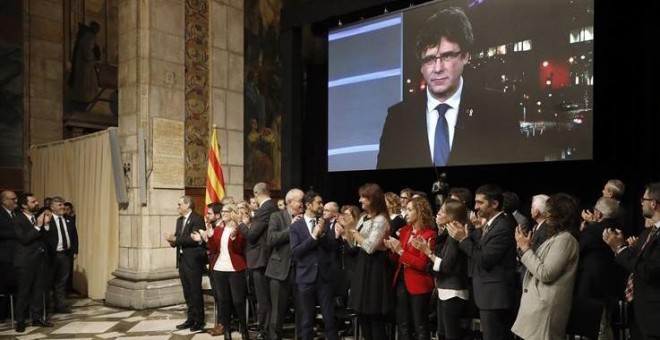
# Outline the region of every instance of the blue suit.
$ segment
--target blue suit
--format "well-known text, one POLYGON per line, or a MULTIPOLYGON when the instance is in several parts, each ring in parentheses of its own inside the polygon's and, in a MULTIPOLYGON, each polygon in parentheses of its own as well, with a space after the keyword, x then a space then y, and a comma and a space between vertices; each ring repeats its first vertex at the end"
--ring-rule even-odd
POLYGON ((313 339, 313 328, 316 311, 316 302, 318 302, 325 324, 326 338, 330 340, 338 339, 337 330, 335 324, 334 301, 334 276, 336 268, 335 253, 338 249, 338 243, 335 237, 334 224, 326 222, 326 231, 315 240, 310 233, 309 222, 310 218, 306 216, 297 221, 289 228, 292 257, 296 265, 296 285, 299 297, 301 312, 301 339, 313 339))

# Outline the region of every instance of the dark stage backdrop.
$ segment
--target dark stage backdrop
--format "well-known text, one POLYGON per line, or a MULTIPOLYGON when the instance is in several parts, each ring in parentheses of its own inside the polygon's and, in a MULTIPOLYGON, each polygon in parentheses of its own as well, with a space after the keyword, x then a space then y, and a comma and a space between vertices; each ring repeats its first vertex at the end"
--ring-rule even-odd
MULTIPOLYGON (((639 201, 647 182, 660 180, 660 103, 657 99, 660 88, 660 68, 657 64, 657 58, 646 44, 634 43, 638 41, 656 41, 653 24, 657 20, 652 11, 611 1, 595 0, 594 69, 594 160, 526 164, 452 167, 446 169, 448 183, 452 186, 464 186, 473 190, 483 183, 497 183, 507 190, 516 191, 528 207, 531 194, 565 192, 579 197, 585 207, 591 207, 600 194, 600 190, 607 179, 618 178, 624 181, 628 187, 623 204, 639 224, 641 220, 639 201)), ((304 67, 306 78, 303 94, 291 98, 302 98, 301 113, 290 109, 282 114, 302 116, 300 155, 291 157, 293 167, 301 170, 300 178, 294 178, 281 189, 287 190, 292 186, 299 186, 305 189, 311 186, 323 194, 325 201, 334 200, 342 204, 358 204, 357 188, 366 182, 379 183, 386 191, 397 191, 406 186, 428 192, 437 175, 434 168, 421 169, 368 171, 327 172, 327 140, 332 137, 319 132, 327 129, 327 64, 307 63, 304 67)), ((325 39, 328 27, 343 17, 334 16, 312 25, 320 39, 325 39)), ((361 13, 347 12, 345 16, 359 19, 361 13)), ((407 6, 409 2, 382 2, 391 5, 407 6)), ((312 17, 324 17, 320 14, 308 11, 306 15, 312 17)), ((296 88, 284 82, 285 94, 287 87, 296 88)), ((382 8, 370 12, 382 13, 382 8)))

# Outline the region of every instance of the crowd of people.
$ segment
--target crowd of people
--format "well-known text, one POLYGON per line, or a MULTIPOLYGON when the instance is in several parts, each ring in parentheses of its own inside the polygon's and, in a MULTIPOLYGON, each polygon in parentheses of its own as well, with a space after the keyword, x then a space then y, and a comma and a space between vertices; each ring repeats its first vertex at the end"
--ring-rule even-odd
POLYGON ((265 182, 254 185, 255 210, 246 202, 233 203, 230 199, 207 205, 206 219, 194 212, 194 203, 189 196, 182 196, 178 204, 180 216, 174 233, 166 233, 165 238, 177 251, 177 261, 188 309, 187 320, 176 328, 202 331, 204 316, 200 281, 208 263, 220 316, 210 333, 231 338, 232 315, 237 315, 241 338, 249 339, 245 309, 248 289, 254 289, 259 339, 282 339, 284 322, 292 300, 297 338, 313 339, 320 328, 327 339, 337 339, 342 326, 335 315, 338 302, 346 298, 346 308, 356 312, 362 339, 384 339, 395 330, 398 339, 430 339, 434 330, 438 339, 464 339, 468 334, 468 320, 479 320, 481 337, 485 339, 564 339, 572 313, 584 300, 598 306, 596 318, 600 321, 599 339, 615 339, 612 316, 618 303, 628 306, 628 335, 634 339, 660 339, 660 306, 659 302, 660 249, 657 232, 660 222, 660 183, 649 183, 640 201, 647 228, 639 235, 635 235, 619 202, 625 188, 620 180, 609 180, 592 210, 582 210, 576 198, 564 193, 533 195, 529 215, 519 211, 520 200, 516 194, 491 184, 482 185, 473 193, 465 188, 451 188, 435 214, 425 193, 406 188, 399 193, 385 192, 376 184, 365 184, 358 189, 359 206, 324 202, 321 194, 296 188, 287 192, 281 207, 272 199, 265 182), (318 312, 322 317, 322 327, 315 326, 318 312), (436 323, 428 317, 435 314, 436 323))
POLYGON ((75 222, 75 213, 72 202, 67 202, 59 196, 45 198, 43 208, 32 193, 17 194, 9 190, 3 190, 0 194, 2 202, 0 212, 0 291, 4 298, 0 302, 0 320, 4 320, 10 313, 9 295, 13 295, 15 300, 14 312, 16 321, 15 330, 19 333, 25 332, 26 320, 31 319, 31 325, 41 327, 53 327, 53 323, 48 320, 46 311, 47 305, 52 306, 54 313, 68 314, 72 312, 65 300, 67 290, 71 285, 71 276, 74 262, 78 253, 78 235, 75 222))

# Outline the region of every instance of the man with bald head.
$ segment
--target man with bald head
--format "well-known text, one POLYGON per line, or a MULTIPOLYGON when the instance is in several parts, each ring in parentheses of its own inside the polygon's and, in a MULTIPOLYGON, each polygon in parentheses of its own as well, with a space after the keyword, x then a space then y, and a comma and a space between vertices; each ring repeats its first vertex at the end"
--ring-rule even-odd
POLYGON ((271 253, 265 274, 270 280, 271 315, 270 316, 269 335, 271 340, 282 339, 282 327, 289 297, 293 296, 294 273, 291 258, 291 251, 289 233, 289 227, 302 216, 304 211, 303 202, 304 192, 297 187, 288 191, 285 197, 285 209, 271 214, 269 219, 267 237, 267 244, 271 249, 271 253))
POLYGON ((275 202, 271 199, 269 190, 266 183, 261 182, 256 184, 253 189, 253 193, 259 207, 255 213, 251 223, 249 225, 243 224, 239 225, 239 230, 247 240, 248 244, 246 254, 247 265, 253 277, 258 308, 257 309, 257 317, 259 325, 259 333, 257 339, 264 339, 268 338, 269 323, 271 306, 268 280, 265 275, 265 271, 269 258, 269 248, 266 242, 267 238, 268 225, 271 214, 279 210, 275 202))

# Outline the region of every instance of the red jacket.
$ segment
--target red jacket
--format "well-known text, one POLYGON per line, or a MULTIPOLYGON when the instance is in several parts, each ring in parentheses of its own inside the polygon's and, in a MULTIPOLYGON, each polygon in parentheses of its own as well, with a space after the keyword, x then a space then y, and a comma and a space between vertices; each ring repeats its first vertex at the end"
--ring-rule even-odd
MULTIPOLYGON (((240 232, 237 232, 234 241, 230 237, 228 240, 228 245, 230 260, 236 272, 244 271, 247 266, 244 252, 245 244, 245 240, 243 236, 240 232)), ((209 251, 210 265, 209 270, 212 272, 216 262, 219 258, 221 248, 220 244, 225 227, 219 226, 214 229, 213 236, 208 240, 207 245, 209 251)))
POLYGON ((431 229, 427 229, 419 231, 414 235, 412 235, 412 227, 408 225, 400 229, 399 238, 403 252, 400 256, 393 254, 398 263, 394 278, 393 284, 396 284, 399 274, 403 271, 405 285, 409 293, 415 295, 430 293, 434 288, 434 283, 432 275, 427 271, 429 262, 428 257, 422 252, 413 247, 409 241, 411 237, 417 237, 421 235, 425 241, 430 239, 430 246, 432 253, 435 245, 436 232, 431 229))

